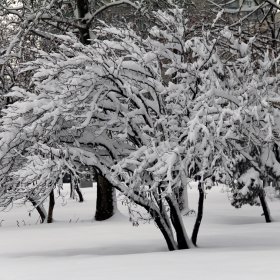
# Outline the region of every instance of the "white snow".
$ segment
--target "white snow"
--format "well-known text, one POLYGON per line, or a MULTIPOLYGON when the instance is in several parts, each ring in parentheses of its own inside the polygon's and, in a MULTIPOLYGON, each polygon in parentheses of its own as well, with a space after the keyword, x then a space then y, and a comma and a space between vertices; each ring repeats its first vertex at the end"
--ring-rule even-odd
MULTIPOLYGON (((85 197, 85 203, 79 203, 69 198, 69 193, 65 197, 67 204, 63 207, 61 198, 57 198, 54 213, 55 222, 51 224, 35 224, 39 216, 34 210, 30 218, 24 206, 20 208, 16 207, 6 213, 0 212, 0 221, 4 220, 0 229, 0 261, 1 265, 0 274, 0 280, 29 280, 38 279, 42 280, 71 279, 79 280, 96 279, 191 279, 195 280, 204 279, 210 280, 225 279, 256 280, 265 278, 270 280, 279 279, 280 268, 279 264, 280 244, 279 232, 280 228, 280 201, 268 201, 274 221, 270 224, 266 224, 260 207, 243 206, 240 210, 233 208, 230 204, 226 187, 217 186, 208 192, 205 202, 205 211, 198 239, 199 248, 172 252, 168 252, 165 242, 159 230, 152 224, 142 224, 138 227, 133 227, 127 220, 125 206, 118 203, 120 211, 112 218, 103 222, 97 222, 93 220, 95 208, 96 188, 82 189, 85 197)), ((195 186, 189 191, 189 200, 190 208, 197 210, 198 193, 195 186)), ((195 216, 183 217, 188 234, 191 235, 195 216)), ((66 186, 64 193, 69 192, 66 186)))

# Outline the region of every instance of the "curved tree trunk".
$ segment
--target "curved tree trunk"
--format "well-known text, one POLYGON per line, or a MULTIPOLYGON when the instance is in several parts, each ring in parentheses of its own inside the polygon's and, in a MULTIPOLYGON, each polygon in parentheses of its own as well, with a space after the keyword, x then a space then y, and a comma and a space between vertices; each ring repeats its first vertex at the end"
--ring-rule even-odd
POLYGON ((170 211, 171 221, 176 233, 177 241, 178 245, 178 249, 189 249, 190 247, 189 241, 184 227, 181 215, 177 202, 177 200, 175 201, 168 196, 165 196, 166 200, 170 208, 170 211))
POLYGON ((53 211, 55 203, 54 193, 53 189, 50 193, 49 198, 49 208, 48 212, 47 223, 52 223, 53 221, 53 211))
MULTIPOLYGON (((162 191, 160 187, 158 187, 158 194, 156 193, 153 194, 155 198, 155 202, 156 201, 160 211, 160 213, 168 227, 171 229, 171 225, 170 219, 167 212, 166 208, 163 202, 159 197, 162 193, 162 191)), ((171 230, 172 238, 174 239, 172 230, 171 230)))
MULTIPOLYGON (((141 206, 146 209, 146 210, 151 216, 163 235, 166 242, 169 250, 171 251, 178 250, 178 246, 173 234, 170 220, 167 214, 167 212, 165 206, 159 198, 158 194, 156 193, 157 192, 153 193, 155 200, 158 206, 158 209, 156 209, 150 205, 146 205, 140 202, 140 200, 134 200, 134 202, 140 206, 141 206)), ((160 187, 158 188, 159 194, 161 194, 161 190, 160 187)))
MULTIPOLYGON (((184 227, 179 208, 177 202, 177 200, 170 197, 167 197, 166 201, 168 202, 170 208, 173 213, 173 222, 177 236, 178 241, 175 240, 173 235, 171 223, 166 211, 165 206, 159 198, 158 194, 154 193, 155 203, 146 203, 144 196, 139 195, 136 191, 134 194, 130 194, 126 196, 131 199, 133 195, 133 201, 138 205, 146 209, 146 210, 151 216, 163 235, 168 247, 170 251, 181 249, 187 249, 191 247, 191 242, 188 237, 184 227)), ((102 183, 104 179, 102 176, 98 177, 98 184, 102 183)), ((161 192, 160 187, 159 189, 159 195, 161 192)), ((99 186, 101 190, 103 186, 99 186)), ((117 189, 122 190, 116 186, 117 189)))
POLYGON ((96 210, 95 219, 98 221, 102 221, 107 219, 113 216, 115 212, 115 190, 114 188, 106 178, 100 175, 97 175, 97 193, 96 210))
POLYGON ((197 246, 197 238, 198 234, 202 219, 203 215, 204 196, 205 195, 204 192, 201 182, 199 182, 198 185, 199 195, 198 206, 198 210, 196 220, 193 231, 192 236, 192 238, 191 238, 194 245, 197 246))
POLYGON ((77 193, 79 198, 79 202, 83 202, 84 200, 83 195, 78 184, 77 186, 76 184, 75 189, 77 193))
POLYGON ((39 204, 41 205, 37 205, 37 201, 34 198, 30 197, 29 199, 33 206, 35 207, 39 214, 41 219, 41 223, 45 223, 44 222, 47 216, 45 209, 44 209, 43 205, 39 204))
POLYGON ((179 249, 175 241, 173 236, 172 231, 165 222, 164 218, 160 216, 157 212, 151 209, 148 209, 146 210, 150 213, 154 220, 156 224, 160 230, 164 237, 167 244, 169 250, 172 251, 177 250, 179 249))
POLYGON ((263 209, 266 222, 268 223, 272 222, 271 216, 270 215, 270 211, 267 204, 265 197, 265 192, 262 188, 262 190, 259 195, 259 198, 261 203, 262 209, 263 209))

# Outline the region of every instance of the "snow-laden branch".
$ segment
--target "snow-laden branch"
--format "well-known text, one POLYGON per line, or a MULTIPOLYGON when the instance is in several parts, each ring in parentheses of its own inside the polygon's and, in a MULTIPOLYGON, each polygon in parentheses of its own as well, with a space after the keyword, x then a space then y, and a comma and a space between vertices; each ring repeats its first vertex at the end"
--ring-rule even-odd
MULTIPOLYGON (((78 177, 80 165, 92 166, 126 196, 128 204, 134 202, 144 207, 155 221, 165 237, 170 249, 189 248, 190 244, 178 212, 188 207, 183 195, 187 190, 189 181, 196 180, 205 187, 211 187, 215 181, 230 184, 234 189, 239 178, 241 184, 257 172, 260 179, 265 176, 263 170, 269 169, 275 179, 277 175, 269 163, 265 163, 263 153, 265 148, 272 152, 280 126, 278 109, 271 102, 279 99, 279 87, 278 58, 274 58, 271 52, 259 53, 258 59, 253 48, 256 37, 249 38, 237 37, 226 27, 219 29, 219 25, 207 31, 204 25, 193 27, 192 23, 185 18, 183 10, 173 5, 173 9, 153 13, 157 24, 149 30, 149 36, 142 38, 138 32, 130 28, 103 26, 95 29, 99 36, 89 45, 81 44, 74 34, 54 35, 60 49, 51 53, 33 49, 36 59, 23 64, 21 74, 32 70, 34 74, 28 87, 14 87, 7 96, 16 100, 3 113, 0 138, 0 180, 3 206, 23 196, 37 195, 43 199, 57 183, 63 174, 68 171, 78 177), (177 241, 171 232, 173 228, 176 232, 177 241)), ((138 217, 131 212, 131 220, 137 225, 138 217)), ((245 186, 252 184, 247 180, 245 186)))

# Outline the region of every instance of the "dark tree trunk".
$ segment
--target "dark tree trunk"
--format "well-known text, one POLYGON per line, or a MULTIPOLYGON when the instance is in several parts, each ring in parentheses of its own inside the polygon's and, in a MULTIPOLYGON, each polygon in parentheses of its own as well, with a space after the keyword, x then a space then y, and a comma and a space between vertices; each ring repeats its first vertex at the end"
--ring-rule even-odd
MULTIPOLYGON (((149 205, 143 204, 140 199, 135 199, 134 202, 138 205, 144 208, 151 216, 163 235, 166 242, 169 250, 171 251, 176 250, 178 250, 178 247, 173 235, 170 222, 166 223, 165 219, 167 219, 161 213, 161 212, 166 213, 166 210, 157 208, 156 205, 154 208, 149 205)), ((156 197, 158 196, 155 193, 154 195, 158 205, 159 201, 156 197)), ((129 195, 128 198, 132 198, 129 195)), ((164 207, 164 205, 161 206, 164 207)))
MULTIPOLYGON (((167 212, 166 208, 161 198, 160 197, 162 194, 162 190, 160 186, 158 188, 158 193, 155 192, 153 193, 155 200, 156 201, 160 211, 160 213, 168 227, 171 229, 171 224, 170 219, 167 212)), ((173 236, 172 230, 171 233, 173 236)))
POLYGON ((41 219, 41 223, 45 223, 44 222, 46 218, 45 211, 44 212, 41 205, 36 206, 37 204, 36 200, 30 197, 29 199, 33 206, 35 207, 39 214, 41 219))
POLYGON ((49 196, 49 207, 48 214, 47 223, 52 223, 53 221, 53 211, 55 203, 54 192, 53 190, 52 190, 49 196))
POLYGON ((177 246, 175 241, 173 237, 172 231, 165 222, 163 218, 155 211, 151 209, 147 209, 148 212, 150 213, 154 220, 156 224, 162 233, 164 237, 167 244, 169 250, 171 251, 178 250, 178 246, 177 246))
POLYGON ((79 184, 77 181, 77 180, 74 179, 72 175, 71 174, 70 185, 70 198, 75 199, 75 190, 77 193, 79 198, 79 202, 83 202, 84 200, 83 195, 80 189, 79 184))
POLYGON ((175 230, 176 234, 177 241, 178 245, 178 249, 189 249, 189 247, 187 239, 186 234, 181 216, 178 205, 175 205, 173 200, 170 197, 166 196, 166 200, 170 208, 170 211, 171 221, 175 230))
MULTIPOLYGON (((106 191, 100 190, 100 184, 97 182, 97 200, 95 219, 99 221, 105 220, 109 218, 114 215, 114 200, 110 194, 111 193, 113 192, 113 187, 105 178, 101 179, 100 178, 100 183, 102 180, 101 186, 102 184, 108 188, 108 195, 106 191)), ((77 6, 78 14, 81 19, 83 19, 85 16, 89 11, 89 1, 87 0, 77 0, 77 6)), ((84 29, 80 29, 80 42, 86 45, 90 44, 90 26, 86 26, 88 27, 84 29)), ((82 20, 83 25, 87 23, 86 22, 82 20)), ((102 175, 97 175, 98 177, 97 181, 98 181, 100 176, 102 175)))
POLYGON ((115 202, 114 201, 115 197, 114 196, 114 188, 106 178, 100 175, 97 175, 97 193, 96 210, 95 219, 98 221, 102 221, 107 219, 113 216, 114 214, 114 206, 115 202))
MULTIPOLYGON (((159 208, 160 215, 162 219, 163 219, 163 222, 160 223, 160 219, 158 222, 156 222, 157 225, 160 229, 162 233, 163 234, 167 244, 170 251, 179 249, 174 239, 173 231, 172 230, 172 226, 165 206, 163 202, 159 197, 160 194, 161 196, 162 191, 160 187, 158 187, 158 195, 155 191, 153 194, 156 202, 159 208), (166 224, 164 228, 162 224, 166 224), (170 230, 166 230, 166 226, 168 229, 170 230)), ((159 216, 159 215, 153 215, 151 216, 155 219, 156 216, 160 217, 159 216)), ((150 209, 147 209, 148 212, 150 212, 150 209)))
POLYGON ((262 209, 263 209, 266 222, 268 223, 272 222, 272 220, 270 216, 270 212, 265 199, 265 193, 263 189, 262 189, 259 195, 259 198, 261 203, 262 209))
POLYGON ((199 182, 198 185, 199 195, 198 206, 198 210, 196 220, 193 231, 192 236, 192 238, 191 238, 194 245, 197 246, 197 238, 198 234, 202 219, 203 215, 204 196, 205 195, 202 186, 201 182, 199 182))
POLYGON ((79 186, 77 185, 76 184, 75 189, 77 193, 79 198, 79 202, 83 202, 84 200, 83 195, 81 191, 79 186))
POLYGON ((70 188, 70 198, 74 199, 75 197, 75 192, 74 194, 75 188, 75 184, 72 179, 72 175, 71 174, 70 188))
MULTIPOLYGON (((77 0, 77 5, 78 15, 81 20, 81 23, 86 24, 86 21, 82 19, 86 16, 85 15, 89 12, 89 5, 88 0, 77 0)), ((86 28, 82 28, 78 31, 80 31, 80 39, 81 43, 86 44, 84 45, 90 44, 89 38, 90 39, 89 27, 86 28)))
POLYGON ((279 146, 276 144, 274 144, 273 149, 273 151, 277 161, 280 163, 280 155, 279 146))

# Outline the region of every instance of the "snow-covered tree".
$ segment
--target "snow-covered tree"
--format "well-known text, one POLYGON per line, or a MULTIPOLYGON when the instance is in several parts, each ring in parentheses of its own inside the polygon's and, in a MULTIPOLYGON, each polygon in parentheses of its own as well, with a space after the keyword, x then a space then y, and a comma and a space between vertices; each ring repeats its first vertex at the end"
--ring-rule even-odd
MULTIPOLYGON (((267 96, 268 100, 277 96, 277 89, 278 61, 279 48, 279 22, 276 15, 279 6, 276 2, 270 1, 257 1, 250 7, 246 6, 245 1, 238 9, 234 9, 229 2, 222 4, 216 4, 212 3, 212 7, 218 8, 219 12, 216 21, 216 25, 220 28, 226 21, 234 37, 247 44, 250 43, 249 57, 251 70, 260 73, 260 69, 265 69, 264 64, 268 62, 268 69, 264 70, 258 79, 267 81, 267 76, 270 76, 271 80, 276 80, 275 84, 261 84, 262 90, 262 97, 265 101, 265 93, 267 96)), ((271 221, 268 209, 264 197, 263 186, 272 185, 278 188, 279 182, 279 176, 277 172, 278 165, 280 161, 279 155, 278 136, 278 123, 272 124, 271 129, 273 136, 268 143, 265 138, 260 126, 254 124, 255 135, 258 135, 258 141, 246 138, 247 134, 239 143, 243 150, 246 146, 246 150, 252 158, 241 159, 235 167, 235 176, 241 180, 231 181, 232 193, 232 204, 236 207, 240 208, 243 204, 262 205, 264 209, 264 215, 267 222, 271 221), (261 169, 256 173, 254 172, 257 165, 261 169), (244 182, 249 176, 253 181, 244 182), (252 165, 250 162, 258 163, 251 169, 252 165), (242 188, 246 185, 246 188, 242 188)), ((278 106, 277 102, 269 102, 270 108, 261 109, 260 103, 262 99, 251 94, 249 103, 253 104, 262 112, 272 112, 274 119, 278 113, 278 106)), ((227 57, 235 59, 231 54, 227 57)), ((247 131, 253 131, 251 126, 247 131)), ((246 73, 250 69, 246 65, 247 68, 246 73)), ((261 118, 265 118, 263 114, 261 118)))
MULTIPOLYGON (((35 71, 29 88, 14 87, 7 96, 18 100, 3 111, 0 141, 1 187, 0 203, 2 208, 16 200, 25 200, 34 195, 40 205, 56 186, 60 189, 62 174, 67 171, 77 176, 79 166, 84 164, 92 167, 124 195, 129 206, 135 203, 145 208, 149 216, 140 216, 130 207, 130 219, 137 226, 139 219, 153 219, 161 231, 170 250, 190 248, 191 244, 184 227, 179 207, 181 189, 186 190, 189 180, 195 179, 199 181, 200 194, 204 197, 204 188, 211 187, 214 181, 230 184, 237 182, 244 185, 242 193, 248 195, 251 187, 261 190, 264 171, 266 167, 274 168, 273 158, 267 163, 264 155, 271 150, 276 138, 278 111, 275 107, 278 101, 278 83, 277 60, 267 52, 262 59, 255 60, 252 48, 254 37, 245 42, 225 28, 218 32, 205 29, 203 25, 195 28, 184 15, 184 10, 175 7, 167 11, 155 11, 156 25, 150 31, 148 37, 144 39, 131 28, 119 28, 107 26, 94 30, 97 36, 92 45, 85 45, 79 42, 75 35, 55 36, 60 45, 58 52, 49 53, 33 49, 38 59, 25 64, 22 72, 35 71), (246 168, 240 169, 241 163, 246 161, 246 168)), ((202 216, 202 208, 200 207, 192 238, 195 245, 202 216)))
MULTIPOLYGON (((275 148, 278 143, 278 110, 277 106, 278 94, 278 74, 277 70, 278 58, 268 51, 264 53, 256 51, 257 38, 251 37, 244 41, 242 35, 242 29, 238 30, 241 36, 237 37, 225 27, 220 33, 212 33, 202 29, 199 37, 187 38, 194 35, 193 29, 185 30, 187 24, 176 15, 177 21, 171 19, 163 13, 159 15, 165 26, 154 27, 150 33, 150 37, 145 42, 152 50, 154 57, 163 63, 162 68, 166 70, 165 75, 165 80, 170 82, 162 93, 167 114, 161 120, 157 120, 157 126, 159 122, 166 127, 161 129, 161 144, 172 139, 172 146, 168 146, 164 149, 158 144, 151 144, 150 148, 159 158, 163 158, 162 162, 158 159, 153 163, 149 161, 149 157, 144 150, 142 155, 137 152, 133 153, 121 163, 125 167, 143 156, 143 163, 139 163, 140 171, 128 176, 133 182, 143 182, 144 175, 140 172, 155 172, 153 177, 158 182, 166 181, 171 186, 171 177, 167 175, 172 169, 168 164, 169 156, 173 167, 180 162, 187 169, 186 178, 199 179, 200 201, 204 198, 203 187, 211 186, 214 181, 230 184, 233 188, 232 204, 238 205, 238 199, 252 203, 261 204, 267 221, 271 221, 264 197, 263 184, 267 179, 277 181, 279 177, 277 157, 275 148), (253 197, 250 188, 254 186, 253 197), (236 180, 238 186, 236 190, 236 180)), ((197 224, 199 226, 202 215, 199 210, 197 224)), ((196 240, 196 228, 193 235, 194 244, 196 240)), ((176 184, 182 184, 178 175, 176 184)), ((176 175, 181 173, 176 169, 176 175)))
MULTIPOLYGON (((4 205, 12 194, 19 194, 19 188, 23 188, 22 199, 33 192, 40 194, 42 202, 50 192, 60 177, 64 167, 76 174, 77 164, 83 164, 92 165, 130 199, 146 208, 156 221, 166 238, 170 249, 183 248, 189 247, 188 240, 180 218, 180 214, 173 197, 169 199, 178 233, 178 246, 172 238, 172 231, 166 223, 167 215, 164 205, 156 205, 152 197, 146 199, 146 195, 126 186, 122 179, 111 175, 111 167, 118 161, 138 148, 147 147, 151 138, 149 128, 153 128, 155 119, 160 115, 163 108, 161 97, 158 93, 163 90, 162 83, 157 82, 163 77, 159 63, 146 63, 142 56, 145 49, 140 50, 136 44, 142 40, 133 30, 128 30, 126 35, 121 32, 120 36, 132 37, 119 43, 101 40, 96 40, 95 46, 86 46, 77 42, 75 38, 68 37, 61 47, 61 52, 49 55, 39 51, 40 58, 36 61, 28 64, 25 71, 37 69, 33 79, 34 93, 18 88, 9 94, 20 99, 4 111, 3 127, 14 112, 23 110, 21 116, 14 117, 12 126, 15 130, 2 134, 2 163, 6 165, 7 170, 3 170, 3 194, 1 198, 4 205), (33 171, 28 167, 34 160, 38 161, 33 171), (8 175, 20 182, 18 185, 12 184, 8 175), (8 172, 15 164, 19 169, 12 173, 8 172), (11 145, 13 146, 11 153, 6 148, 11 145), (20 155, 24 160, 20 162, 16 161, 20 155), (23 126, 18 126, 19 122, 24 121, 23 126), (27 102, 26 106, 22 107, 22 102, 27 102), (138 65, 141 58, 143 65, 138 65), (37 105, 35 100, 41 100, 37 105), (135 43, 133 37, 138 38, 135 43), (32 128, 28 124, 33 123, 32 128)), ((19 199, 18 195, 14 198, 19 199)))
MULTIPOLYGON (((1 108, 13 101, 11 97, 3 98, 3 94, 7 93, 13 86, 27 87, 31 77, 30 72, 24 72, 28 74, 17 75, 19 63, 34 60, 34 52, 30 52, 30 48, 36 47, 41 50, 49 52, 56 48, 56 41, 52 34, 63 34, 68 31, 73 31, 84 44, 90 44, 90 27, 97 16, 105 10, 124 4, 129 5, 136 10, 138 7, 133 1, 125 0, 115 1, 111 3, 103 3, 102 1, 94 8, 88 1, 80 0, 76 0, 62 1, 54 0, 39 1, 35 0, 21 1, 13 1, 5 0, 0 3, 1 32, 0 53, 0 65, 1 69, 0 76, 0 93, 2 100, 1 108)), ((102 220, 111 216, 114 213, 103 207, 107 206, 112 208, 112 203, 102 203, 102 207, 97 208, 97 219, 102 220)), ((79 196, 79 201, 83 201, 82 195, 77 184, 77 179, 72 178, 73 184, 79 196)), ((109 200, 99 195, 98 200, 109 200)))

